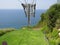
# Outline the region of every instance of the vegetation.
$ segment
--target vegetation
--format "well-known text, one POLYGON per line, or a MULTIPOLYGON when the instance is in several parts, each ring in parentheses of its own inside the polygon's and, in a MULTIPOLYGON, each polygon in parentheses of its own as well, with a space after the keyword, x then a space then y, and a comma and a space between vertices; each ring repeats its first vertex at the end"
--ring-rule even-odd
POLYGON ((8 43, 8 45, 48 45, 48 41, 45 39, 45 35, 41 32, 41 30, 36 31, 38 30, 27 29, 29 28, 23 28, 25 29, 21 29, 11 32, 7 33, 4 35, 0 37, 0 45, 2 45, 3 40, 4 41, 8 43))
MULTIPOLYGON (((46 12, 41 15, 41 19, 38 25, 40 24, 41 26, 47 25, 48 28, 49 28, 49 30, 52 32, 54 27, 55 29, 56 25, 58 23, 58 25, 60 24, 60 4, 55 4, 49 8, 46 12), (58 22, 57 22, 58 19, 58 22)), ((59 26, 60 27, 60 26, 59 26)))
POLYGON ((11 28, 6 28, 8 29, 4 28, 6 29, 0 29, 0 36, 4 35, 4 34, 15 30, 17 29, 11 28))
POLYGON ((38 24, 38 26, 40 26, 41 27, 43 32, 48 40, 50 45, 60 45, 60 37, 58 35, 59 31, 57 30, 60 29, 60 4, 55 4, 51 6, 46 12, 41 15, 41 19, 38 24))
POLYGON ((11 33, 9 30, 5 31, 0 31, 0 37, 1 35, 0 40, 0 45, 2 45, 2 41, 3 43, 4 41, 8 43, 8 45, 60 45, 60 38, 58 34, 59 33, 58 29, 60 29, 60 4, 56 4, 52 5, 45 13, 42 13, 41 18, 41 19, 37 25, 38 26, 30 27, 24 27, 21 29, 12 31, 14 30, 11 30, 11 33), (37 32, 37 27, 39 29, 37 32), (6 34, 2 36, 1 37, 2 34, 6 34), (34 29, 35 29, 35 30, 34 31, 34 29), (10 33, 7 33, 8 32, 10 33))

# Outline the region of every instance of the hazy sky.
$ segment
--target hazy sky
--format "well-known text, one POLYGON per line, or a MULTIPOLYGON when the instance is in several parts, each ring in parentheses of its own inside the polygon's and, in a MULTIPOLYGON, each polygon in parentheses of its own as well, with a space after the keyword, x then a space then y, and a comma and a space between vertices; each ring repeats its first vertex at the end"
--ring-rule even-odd
MULTIPOLYGON (((21 3, 17 0, 0 0, 0 9, 22 9, 21 3)), ((57 0, 36 0, 37 5, 37 9, 47 9, 53 4, 57 3, 57 0)), ((22 0, 21 0, 21 1, 25 2, 22 0)))

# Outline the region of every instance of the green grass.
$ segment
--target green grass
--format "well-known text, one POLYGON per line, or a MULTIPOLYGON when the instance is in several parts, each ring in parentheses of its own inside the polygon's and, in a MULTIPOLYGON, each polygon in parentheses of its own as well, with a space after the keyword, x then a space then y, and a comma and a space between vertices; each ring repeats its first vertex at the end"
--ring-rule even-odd
POLYGON ((17 29, 11 28, 7 28, 3 29, 0 29, 0 36, 1 36, 9 32, 16 30, 17 29))
POLYGON ((7 33, 0 37, 0 45, 2 45, 2 42, 5 41, 9 44, 7 45, 48 45, 48 43, 44 36, 44 34, 40 31, 33 30, 29 29, 19 29, 21 30, 17 30, 12 32, 7 33))

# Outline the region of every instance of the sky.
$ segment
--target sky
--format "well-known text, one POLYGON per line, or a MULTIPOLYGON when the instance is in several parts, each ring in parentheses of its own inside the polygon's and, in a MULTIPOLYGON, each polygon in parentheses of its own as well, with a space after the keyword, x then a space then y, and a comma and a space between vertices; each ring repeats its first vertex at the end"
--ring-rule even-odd
MULTIPOLYGON (((21 0, 19 1, 19 0, 0 0, 0 9, 23 9, 21 5, 21 2, 24 2, 24 0, 21 0), (21 2, 20 1, 21 1, 21 2)), ((57 3, 57 0, 35 0, 36 1, 36 7, 37 9, 48 9, 49 7, 54 4, 57 3)), ((28 1, 32 1, 32 0, 28 0, 28 1)))

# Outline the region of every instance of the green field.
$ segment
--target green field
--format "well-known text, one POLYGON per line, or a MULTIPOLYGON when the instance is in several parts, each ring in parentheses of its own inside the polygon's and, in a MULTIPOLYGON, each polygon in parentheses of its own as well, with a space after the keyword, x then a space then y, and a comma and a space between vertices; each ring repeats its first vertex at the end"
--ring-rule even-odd
POLYGON ((4 41, 7 42, 8 45, 48 45, 48 41, 46 39, 44 34, 39 30, 37 31, 38 30, 25 29, 19 29, 21 30, 17 30, 7 33, 0 37, 0 45, 2 45, 3 40, 4 41))

